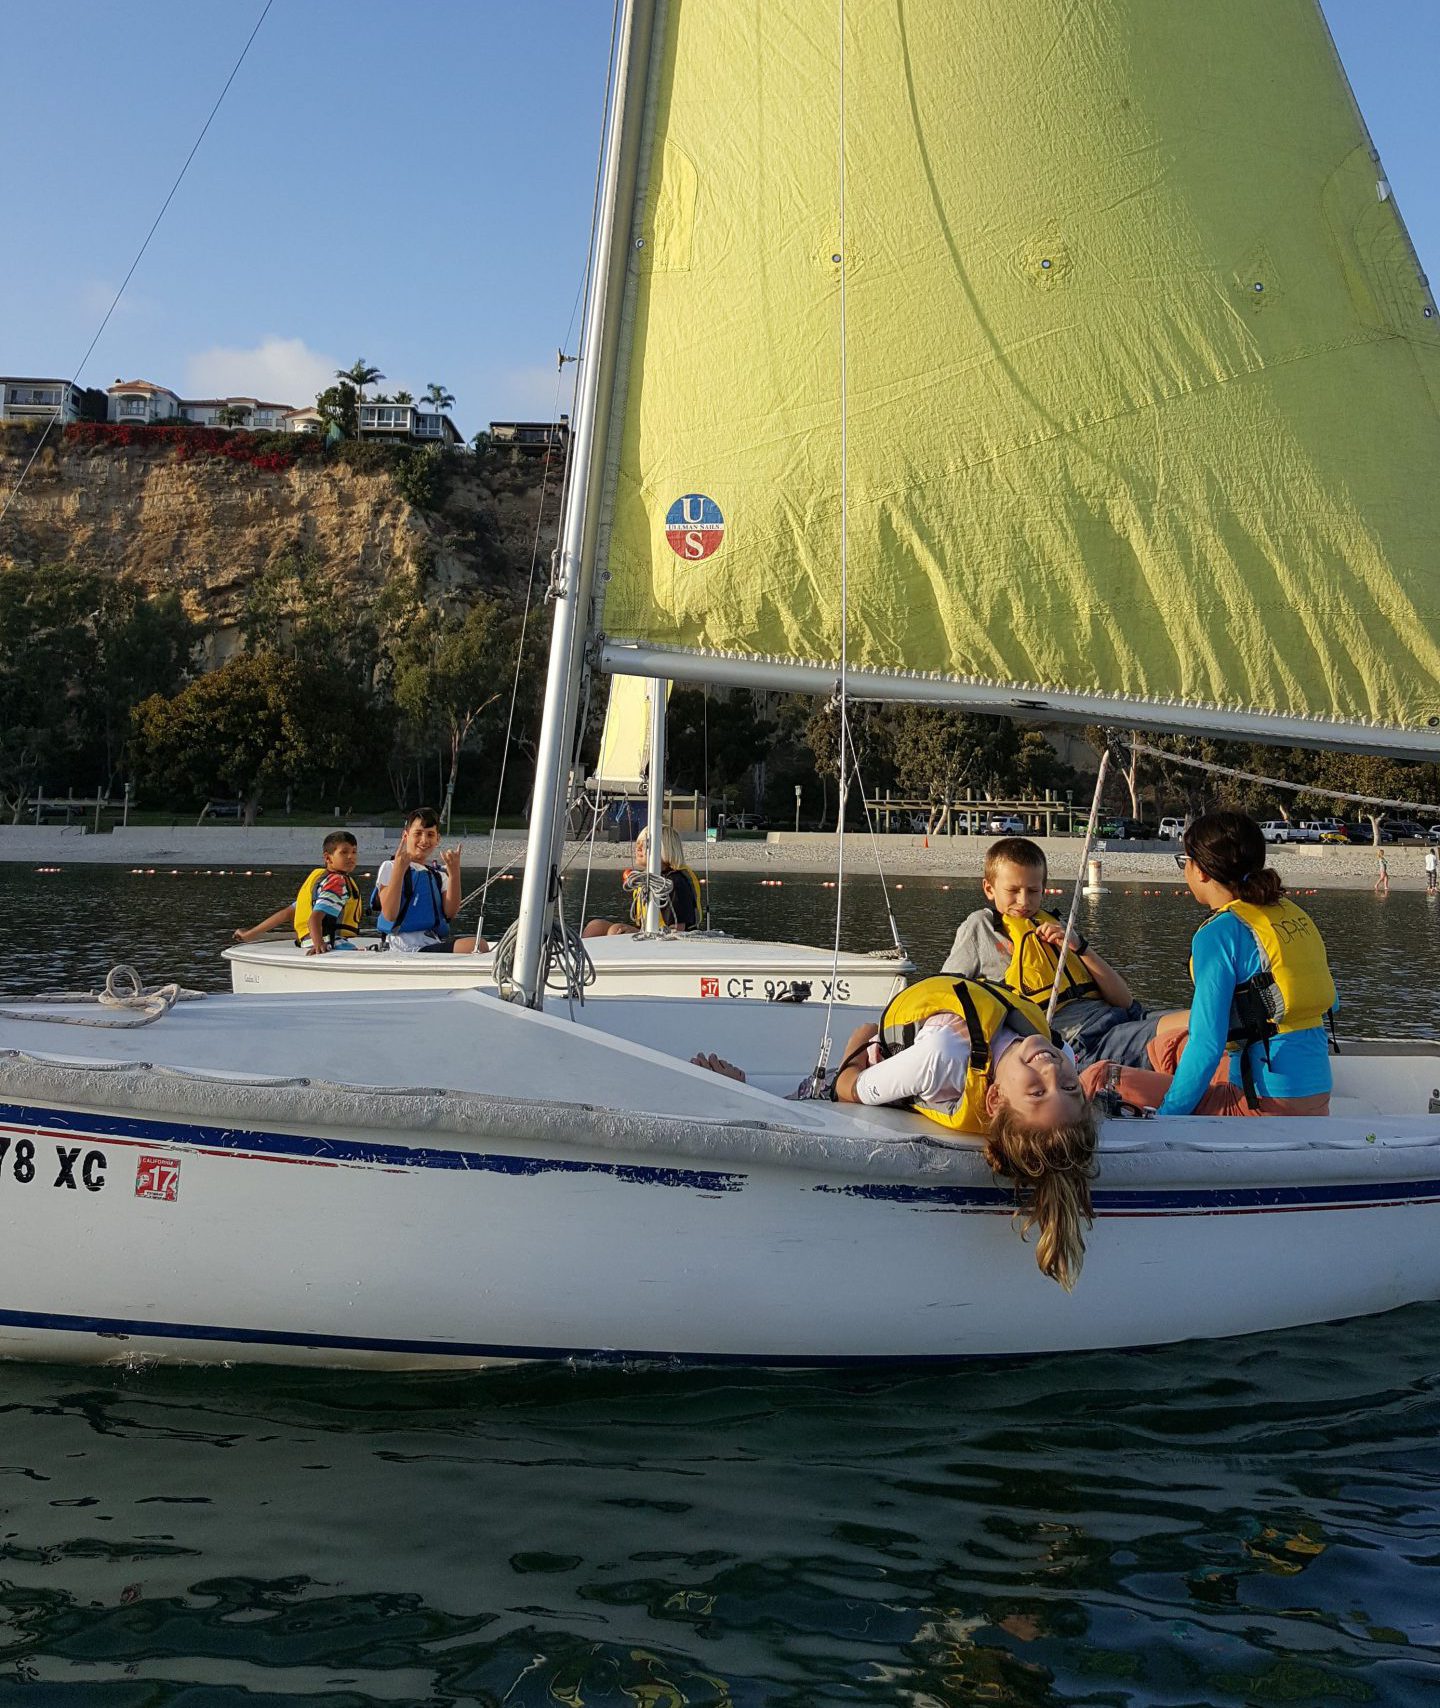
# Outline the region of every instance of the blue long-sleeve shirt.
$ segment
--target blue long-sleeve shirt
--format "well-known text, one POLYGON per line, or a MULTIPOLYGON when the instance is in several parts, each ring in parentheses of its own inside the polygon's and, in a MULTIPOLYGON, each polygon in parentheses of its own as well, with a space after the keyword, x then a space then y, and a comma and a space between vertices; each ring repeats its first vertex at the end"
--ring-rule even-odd
MULTIPOLYGON (((1157 1113, 1177 1116, 1194 1112, 1225 1052, 1231 1005, 1236 988, 1261 970, 1263 957, 1255 934, 1235 914, 1222 911, 1204 924, 1192 940, 1194 992, 1190 1013, 1189 1037, 1170 1088, 1157 1113)), ((1275 1098, 1305 1097, 1330 1092, 1332 1080, 1328 1047, 1324 1029, 1319 1027, 1275 1037, 1270 1042, 1268 1068, 1263 1045, 1247 1047, 1258 1095, 1275 1098)), ((1238 1070, 1238 1058, 1231 1070, 1232 1079, 1238 1070)))

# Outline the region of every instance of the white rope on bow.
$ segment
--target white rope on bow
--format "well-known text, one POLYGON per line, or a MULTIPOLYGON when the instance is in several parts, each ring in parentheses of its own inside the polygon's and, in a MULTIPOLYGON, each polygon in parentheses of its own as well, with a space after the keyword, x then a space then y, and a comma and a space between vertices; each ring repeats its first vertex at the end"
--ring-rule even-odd
POLYGON ((174 982, 154 987, 145 986, 137 970, 128 964, 120 964, 110 969, 103 990, 82 992, 47 992, 24 999, 27 1005, 24 1009, 0 1008, 0 1018, 21 1021, 37 1021, 109 1029, 128 1029, 149 1025, 163 1017, 177 1002, 202 999, 206 993, 186 988, 174 982), (29 1012, 30 1005, 92 1003, 114 1012, 111 1016, 38 1013, 29 1012))

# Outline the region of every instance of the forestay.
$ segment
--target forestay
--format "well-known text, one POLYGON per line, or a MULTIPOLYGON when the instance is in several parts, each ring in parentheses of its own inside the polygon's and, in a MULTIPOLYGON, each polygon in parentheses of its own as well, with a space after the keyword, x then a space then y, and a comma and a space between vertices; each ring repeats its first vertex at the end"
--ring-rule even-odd
POLYGON ((928 0, 924 6, 808 0, 750 6, 671 0, 656 7, 617 386, 610 405, 600 559, 605 664, 613 670, 813 688, 829 685, 841 650, 838 576, 841 524, 840 277, 845 268, 850 691, 1040 709, 1155 727, 1199 725, 1306 743, 1436 753, 1440 736, 1440 320, 1314 0, 1209 0, 1201 7, 1112 0, 928 0), (846 254, 837 233, 843 133, 846 254), (839 16, 845 29, 842 132, 839 16))

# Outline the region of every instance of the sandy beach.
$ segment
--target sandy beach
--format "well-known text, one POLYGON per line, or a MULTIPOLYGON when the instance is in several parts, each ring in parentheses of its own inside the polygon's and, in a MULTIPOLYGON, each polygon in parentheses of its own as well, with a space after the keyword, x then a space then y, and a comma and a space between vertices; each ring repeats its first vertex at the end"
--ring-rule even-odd
MULTIPOLYGON (((0 861, 46 867, 73 864, 149 867, 255 868, 309 865, 318 861, 322 827, 137 826, 94 835, 77 827, 0 826, 0 861)), ((846 838, 845 864, 852 874, 874 873, 877 857, 887 874, 942 877, 979 875, 990 837, 927 838, 917 835, 870 836, 854 832, 846 838)), ((772 832, 767 836, 709 842, 686 839, 692 866, 737 871, 834 873, 837 851, 835 834, 772 832)), ((1285 846, 1272 849, 1271 861, 1288 887, 1369 889, 1377 876, 1376 851, 1369 847, 1285 846)), ((1179 878, 1172 858, 1178 843, 1099 843, 1104 882, 1174 883, 1179 878)), ((524 864, 525 841, 520 832, 506 831, 496 837, 492 861, 488 834, 463 838, 465 866, 474 873, 486 865, 524 864)), ((1384 849, 1393 888, 1424 889, 1424 847, 1406 845, 1384 849)), ((567 844, 567 865, 593 863, 597 869, 620 869, 631 861, 628 843, 567 844)), ((398 826, 354 825, 363 865, 377 864, 398 840, 398 826)), ((1074 879, 1082 846, 1079 838, 1040 839, 1055 880, 1074 879)))

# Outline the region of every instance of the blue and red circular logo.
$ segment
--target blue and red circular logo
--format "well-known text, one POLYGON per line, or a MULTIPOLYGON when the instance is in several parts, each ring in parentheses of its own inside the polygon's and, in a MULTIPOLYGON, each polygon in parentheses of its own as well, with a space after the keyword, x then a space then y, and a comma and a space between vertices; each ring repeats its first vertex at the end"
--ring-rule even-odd
POLYGON ((685 561, 698 561, 707 558, 717 550, 724 537, 724 518, 719 508, 711 498, 700 494, 688 494, 676 500, 665 514, 665 535, 673 551, 685 561))

